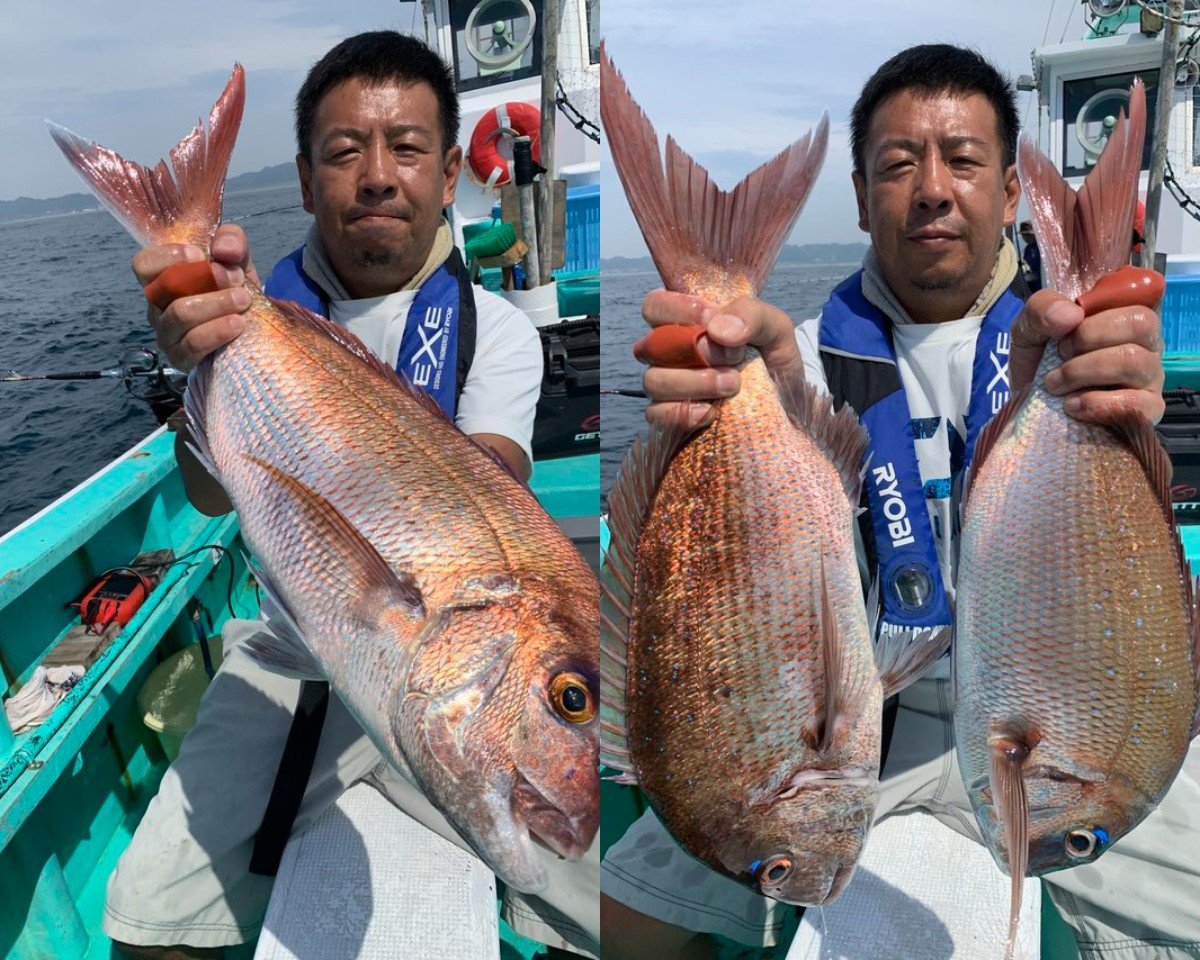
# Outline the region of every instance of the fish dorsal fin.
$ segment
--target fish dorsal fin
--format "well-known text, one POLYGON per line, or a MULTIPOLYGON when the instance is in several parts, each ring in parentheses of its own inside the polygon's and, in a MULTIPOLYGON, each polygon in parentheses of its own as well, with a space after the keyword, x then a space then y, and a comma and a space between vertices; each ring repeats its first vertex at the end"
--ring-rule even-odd
POLYGON ((1055 166, 1027 136, 1020 144, 1018 162, 1020 178, 1029 207, 1047 275, 1047 286, 1072 299, 1091 289, 1102 277, 1128 262, 1146 126, 1145 87, 1138 78, 1130 91, 1128 118, 1122 111, 1102 153, 1077 193, 1061 176, 1055 166))
POLYGON ((972 459, 964 475, 960 502, 963 522, 965 523, 972 482, 1005 429, 1012 420, 1032 391, 1032 384, 1027 384, 1011 394, 1008 400, 979 433, 972 455, 972 459))
POLYGON ((107 209, 143 247, 170 242, 191 243, 206 249, 220 219, 225 178, 242 116, 245 97, 244 70, 236 64, 224 91, 211 110, 207 133, 200 122, 170 153, 170 169, 163 160, 151 169, 127 160, 114 152, 56 125, 48 123, 51 135, 68 160, 107 209))
POLYGON ((375 354, 352 332, 296 303, 269 298, 273 306, 289 321, 311 329, 327 337, 341 346, 360 360, 371 370, 396 385, 428 411, 444 421, 450 422, 449 418, 428 393, 407 383, 398 373, 375 354))
POLYGON ((628 744, 626 715, 627 653, 632 615, 638 542, 660 484, 674 456, 687 440, 686 407, 678 422, 670 427, 653 429, 647 438, 637 437, 624 457, 620 471, 609 493, 609 543, 600 577, 601 597, 600 627, 601 719, 601 761, 623 773, 617 780, 627 783, 637 783, 628 744))
POLYGON ((1191 734, 1193 738, 1200 732, 1200 579, 1193 577, 1178 531, 1174 514, 1171 487, 1173 465, 1154 428, 1143 416, 1135 411, 1127 411, 1108 424, 1130 447, 1146 472, 1148 480, 1163 511, 1174 547, 1179 572, 1184 585, 1185 599, 1191 628, 1195 703, 1196 707, 1191 734))
POLYGON ((244 455, 247 460, 255 465, 267 475, 266 496, 286 503, 298 513, 303 528, 312 532, 309 541, 319 556, 314 558, 324 585, 353 600, 352 614, 369 626, 374 626, 385 609, 398 607, 410 618, 419 619, 425 616, 423 599, 416 581, 408 574, 398 575, 364 536, 327 500, 299 479, 256 457, 244 455))
POLYGON ((1173 534, 1175 529, 1171 488, 1173 465, 1162 445, 1154 428, 1148 420, 1138 412, 1130 410, 1117 415, 1105 423, 1129 446, 1142 466, 1173 534))
POLYGON ((188 376, 187 385, 184 395, 184 407, 190 439, 188 446, 196 458, 217 481, 221 483, 221 478, 212 455, 207 432, 207 398, 212 376, 212 354, 203 358, 188 376))
POLYGON ((652 257, 668 289, 695 293, 696 276, 713 277, 716 289, 737 289, 742 295, 757 296, 794 224, 822 166, 828 142, 828 117, 824 115, 815 130, 745 177, 731 192, 718 189, 707 172, 668 136, 665 170, 653 124, 631 96, 623 78, 601 45, 601 114, 615 166, 652 257))
POLYGON ((866 434, 853 410, 846 403, 834 414, 831 398, 806 382, 803 369, 792 372, 771 371, 771 376, 783 407, 792 423, 805 431, 828 458, 840 475, 846 495, 853 506, 858 507, 861 494, 865 453, 869 442, 866 434))
POLYGON ((1030 746, 1022 740, 1005 736, 993 735, 989 740, 991 786, 994 806, 1004 832, 1011 883, 1010 915, 1005 960, 1011 960, 1015 948, 1024 877, 1028 863, 1029 808, 1023 775, 1023 766, 1030 753, 1030 746))
POLYGON ((1200 732, 1200 577, 1192 577, 1189 572, 1187 579, 1189 590, 1189 609, 1191 614, 1193 663, 1194 673, 1194 688, 1196 707, 1190 737, 1195 738, 1200 732))

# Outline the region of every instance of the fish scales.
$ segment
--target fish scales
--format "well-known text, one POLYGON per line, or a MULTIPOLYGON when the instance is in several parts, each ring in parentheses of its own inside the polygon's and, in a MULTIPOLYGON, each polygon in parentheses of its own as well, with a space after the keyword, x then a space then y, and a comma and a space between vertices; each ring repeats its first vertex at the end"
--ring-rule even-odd
MULTIPOLYGON (((1108 771, 1128 781, 1146 815, 1178 772, 1185 751, 1194 708, 1189 620, 1172 531, 1141 463, 1129 447, 1110 432, 1070 419, 1061 412, 1062 400, 1039 389, 989 456, 989 468, 973 482, 962 551, 973 561, 960 570, 957 668, 961 760, 968 785, 986 780, 989 767, 988 733, 996 718, 1011 718, 1038 731, 1044 753, 1070 744, 1072 761, 1096 776, 1108 771)), ((1089 812, 1081 805, 1075 816, 1086 821, 1089 812)))
MULTIPOLYGON (((850 509, 839 473, 807 435, 788 420, 760 361, 743 369, 743 390, 724 404, 717 422, 678 453, 662 483, 638 546, 635 609, 629 648, 630 746, 642 783, 664 820, 703 859, 720 862, 721 839, 731 818, 742 819, 757 805, 767 806, 798 772, 810 767, 876 769, 878 761, 880 692, 865 620, 850 525, 850 509), (824 710, 820 591, 822 569, 850 666, 864 692, 837 752, 821 757, 815 743, 824 710)), ((821 821, 850 811, 824 808, 830 798, 821 796, 814 813, 821 821)))

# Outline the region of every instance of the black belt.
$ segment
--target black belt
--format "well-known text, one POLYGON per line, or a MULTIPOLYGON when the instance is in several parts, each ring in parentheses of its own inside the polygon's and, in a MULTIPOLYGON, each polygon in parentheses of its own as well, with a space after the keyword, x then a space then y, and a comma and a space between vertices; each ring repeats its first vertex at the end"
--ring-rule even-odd
POLYGON ((284 850, 289 838, 312 772, 329 701, 329 683, 317 680, 304 680, 302 684, 296 709, 276 774, 271 794, 255 839, 249 869, 252 874, 276 877, 284 850))

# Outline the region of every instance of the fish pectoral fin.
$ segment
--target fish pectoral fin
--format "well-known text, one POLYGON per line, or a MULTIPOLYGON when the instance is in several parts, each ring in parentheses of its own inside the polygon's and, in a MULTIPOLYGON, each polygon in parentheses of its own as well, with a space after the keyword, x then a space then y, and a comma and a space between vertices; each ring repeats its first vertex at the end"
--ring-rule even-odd
POLYGON ((865 676, 869 671, 853 671, 851 659, 846 656, 846 649, 830 593, 822 554, 820 569, 821 644, 823 669, 824 707, 816 750, 825 755, 834 748, 838 726, 838 719, 859 701, 865 676))
POLYGON ((322 575, 328 579, 339 579, 346 596, 360 598, 350 611, 368 626, 375 624, 383 610, 392 607, 402 608, 414 619, 424 618, 425 610, 422 596, 414 578, 408 574, 395 572, 374 547, 330 502, 299 479, 256 457, 242 455, 267 475, 269 481, 265 495, 276 497, 294 510, 303 524, 315 532, 314 542, 322 545, 318 561, 329 567, 322 575))
POLYGON ((1029 809, 1022 769, 1032 750, 1024 738, 1005 734, 993 735, 989 740, 991 786, 996 812, 1004 832, 1011 886, 1011 902, 1006 957, 1011 957, 1015 945, 1022 895, 1023 881, 1028 862, 1029 809))
POLYGON ((932 664, 950 649, 954 627, 948 626, 908 629, 891 632, 881 632, 876 644, 876 662, 883 685, 883 695, 885 699, 899 692, 919 678, 932 664))

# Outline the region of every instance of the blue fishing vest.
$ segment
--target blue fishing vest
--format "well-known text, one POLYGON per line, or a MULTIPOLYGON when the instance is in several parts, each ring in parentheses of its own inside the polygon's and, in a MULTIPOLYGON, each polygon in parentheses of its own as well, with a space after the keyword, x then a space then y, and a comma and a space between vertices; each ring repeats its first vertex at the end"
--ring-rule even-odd
MULTIPOLYGON (((863 294, 861 270, 838 286, 823 307, 820 323, 820 352, 834 404, 847 403, 856 411, 869 437, 869 469, 863 486, 866 511, 858 518, 870 568, 879 579, 882 605, 880 631, 948 625, 953 619, 941 574, 915 448, 912 420, 896 361, 890 322, 863 294)), ((987 312, 976 343, 963 468, 969 465, 980 431, 1009 398, 1008 360, 1011 325, 1023 306, 1023 284, 1008 289, 987 312)))
MULTIPOLYGON (((427 391, 452 420, 475 352, 476 308, 472 285, 458 250, 453 248, 449 257, 419 288, 409 310, 395 369, 406 381, 427 391)), ((328 318, 329 311, 324 292, 303 269, 303 245, 277 263, 264 287, 264 292, 275 299, 294 301, 314 313, 328 318)))

